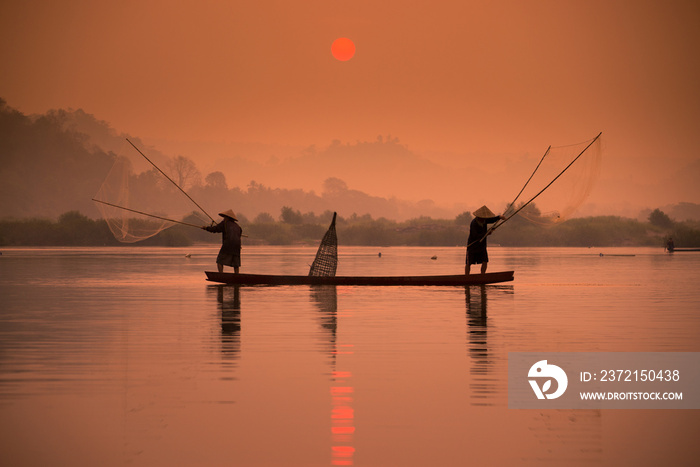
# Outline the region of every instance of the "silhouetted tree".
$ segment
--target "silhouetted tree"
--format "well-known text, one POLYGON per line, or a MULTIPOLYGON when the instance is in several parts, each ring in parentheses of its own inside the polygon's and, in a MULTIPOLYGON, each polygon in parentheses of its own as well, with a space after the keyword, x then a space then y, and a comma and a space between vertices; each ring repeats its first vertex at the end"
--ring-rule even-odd
POLYGON ((281 210, 280 220, 284 223, 291 224, 303 224, 303 217, 300 211, 296 211, 292 208, 288 206, 283 206, 281 210))
POLYGON ((341 179, 335 177, 331 177, 326 179, 323 183, 323 192, 327 194, 338 194, 343 192, 348 191, 348 187, 345 181, 341 179))
POLYGON ((220 171, 216 171, 209 174, 205 177, 205 183, 210 187, 218 189, 228 189, 226 179, 224 174, 220 171))
POLYGON ((270 224, 275 222, 275 221, 272 215, 266 212, 261 212, 255 217, 254 222, 254 223, 259 224, 270 224))
POLYGON ((455 220, 455 224, 460 225, 469 225, 471 222, 473 217, 471 213, 467 211, 464 212, 456 216, 455 220))
POLYGON ((181 155, 170 159, 167 163, 168 174, 184 191, 193 186, 201 184, 201 174, 192 160, 181 155))
POLYGON ((669 228, 673 227, 674 223, 664 212, 657 208, 651 212, 648 219, 651 224, 658 227, 665 228, 669 228))

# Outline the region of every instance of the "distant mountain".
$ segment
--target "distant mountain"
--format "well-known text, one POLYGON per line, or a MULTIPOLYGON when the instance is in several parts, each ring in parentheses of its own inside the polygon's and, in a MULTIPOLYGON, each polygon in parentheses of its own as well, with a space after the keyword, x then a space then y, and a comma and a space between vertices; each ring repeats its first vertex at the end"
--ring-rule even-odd
MULTIPOLYGON (((335 141, 320 151, 313 146, 300 151, 294 156, 279 158, 271 151, 267 157, 261 157, 266 149, 259 145, 236 144, 236 155, 218 158, 211 166, 224 174, 230 187, 245 191, 253 184, 265 187, 306 191, 323 195, 323 182, 330 178, 339 178, 347 184, 346 199, 334 198, 335 206, 324 206, 331 210, 344 209, 348 215, 369 213, 375 217, 390 216, 398 220, 419 216, 450 217, 483 204, 495 187, 489 180, 493 178, 480 169, 451 169, 423 159, 399 143, 398 139, 378 137, 375 142, 357 142, 352 144, 335 141), (452 200, 436 204, 435 198, 452 200), (255 154, 256 158, 247 157, 249 153, 255 154)), ((146 145, 143 141, 125 134, 119 134, 108 124, 81 110, 58 110, 51 112, 52 118, 66 130, 86 134, 86 145, 117 154, 133 150, 125 143, 128 138, 156 159, 163 160, 169 158, 156 147, 146 145)), ((294 207, 302 210, 315 208, 320 203, 306 203, 298 199, 300 205, 294 207)), ((249 200, 250 215, 257 215, 257 201, 249 200)))
POLYGON ((696 221, 700 221, 700 204, 685 202, 676 204, 663 206, 660 209, 665 213, 673 220, 679 222, 690 220, 696 221))
MULTIPOLYGON (((428 178, 435 177, 436 168, 418 159, 395 141, 378 141, 354 146, 333 145, 319 154, 309 150, 299 158, 275 162, 274 158, 265 164, 243 158, 230 158, 221 163, 221 169, 232 173, 227 180, 234 182, 230 188, 222 175, 197 178, 208 182, 191 187, 191 194, 213 211, 235 207, 236 211, 251 218, 262 212, 276 216, 285 205, 304 212, 336 211, 345 216, 369 214, 375 218, 382 217, 399 220, 422 216, 454 217, 454 212, 439 207, 429 200, 414 202, 368 194, 342 179, 330 183, 325 192, 298 188, 312 185, 321 186, 336 174, 361 182, 366 186, 396 186, 403 163, 409 160, 412 176, 419 178, 414 168, 421 164, 428 178), (286 187, 276 188, 278 181, 286 187), (267 183, 255 182, 256 178, 267 183), (360 177, 363 171, 368 177, 360 177)), ((0 218, 57 217, 65 212, 77 210, 91 217, 100 215, 91 200, 101 186, 117 155, 124 152, 127 137, 156 160, 173 159, 136 138, 117 133, 110 125, 81 110, 52 110, 43 115, 27 116, 9 107, 0 98, 0 218)), ((426 188, 422 187, 415 192, 428 193, 426 188)))
POLYGON ((340 178, 354 189, 389 199, 404 199, 415 203, 422 202, 456 215, 469 207, 476 207, 495 197, 505 196, 503 185, 493 183, 495 176, 477 167, 454 169, 437 164, 422 158, 394 139, 379 138, 373 142, 342 143, 336 140, 324 149, 308 148, 296 157, 291 157, 280 160, 272 158, 262 162, 253 161, 241 155, 217 159, 214 165, 227 175, 227 179, 234 179, 238 182, 253 180, 268 185, 288 188, 303 187, 307 189, 322 190, 323 181, 331 177, 340 178))
MULTIPOLYGON (((98 216, 90 197, 99 189, 117 154, 134 151, 126 141, 126 137, 156 160, 168 160, 180 155, 197 167, 202 185, 193 188, 213 210, 232 207, 251 218, 262 212, 277 216, 282 206, 290 206, 303 212, 338 211, 341 216, 369 214, 375 218, 385 217, 399 221, 421 216, 449 218, 486 204, 498 213, 515 197, 542 154, 503 155, 498 157, 471 154, 453 167, 437 163, 411 150, 396 138, 379 136, 375 141, 347 143, 334 141, 325 147, 298 148, 257 143, 185 143, 167 142, 146 144, 138 138, 119 133, 108 124, 81 110, 52 110, 43 115, 27 116, 9 107, 0 98, 0 217, 57 217, 68 210, 78 210, 91 217, 98 216), (328 191, 328 179, 340 181, 341 190, 328 191)), ((575 215, 620 215, 633 218, 659 207, 676 220, 699 218, 695 203, 679 203, 679 200, 700 200, 700 190, 696 177, 700 172, 700 159, 676 168, 671 176, 662 176, 658 160, 631 160, 605 154, 601 174, 586 202, 575 215)))

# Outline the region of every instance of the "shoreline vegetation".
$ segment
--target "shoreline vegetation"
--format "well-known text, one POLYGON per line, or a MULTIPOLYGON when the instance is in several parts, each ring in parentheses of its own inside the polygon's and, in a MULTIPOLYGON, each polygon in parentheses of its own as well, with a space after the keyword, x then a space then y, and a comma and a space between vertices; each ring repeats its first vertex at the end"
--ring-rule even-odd
MULTIPOLYGON (((693 221, 675 222, 658 209, 650 214, 648 222, 614 216, 601 216, 571 219, 552 226, 541 226, 516 216, 490 236, 489 243, 509 247, 568 247, 663 246, 668 238, 673 238, 676 247, 700 247, 700 222, 693 221)), ((129 244, 121 243, 116 240, 105 221, 91 219, 77 211, 68 211, 55 220, 42 218, 8 219, 0 220, 0 246, 117 246, 121 245, 178 247, 202 243, 220 244, 220 237, 192 227, 175 225, 146 240, 129 244)), ((362 216, 338 217, 337 226, 339 244, 350 246, 465 246, 471 217, 470 213, 464 213, 453 219, 436 219, 421 217, 402 222, 393 221, 384 218, 374 219, 369 214, 362 216)), ((309 213, 303 214, 289 207, 284 207, 277 221, 269 214, 257 216, 252 222, 240 214, 240 224, 248 237, 242 240, 249 245, 318 245, 328 226, 332 213, 328 211, 319 216, 309 213)))

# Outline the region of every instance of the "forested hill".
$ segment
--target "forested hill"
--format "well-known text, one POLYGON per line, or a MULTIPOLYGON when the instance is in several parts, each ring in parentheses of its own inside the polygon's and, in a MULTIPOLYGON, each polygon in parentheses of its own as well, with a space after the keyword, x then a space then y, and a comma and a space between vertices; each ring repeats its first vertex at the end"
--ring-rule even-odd
MULTIPOLYGON (((0 218, 28 218, 35 217, 56 219, 61 214, 70 211, 78 211, 95 219, 99 214, 91 199, 97 192, 128 135, 119 134, 106 123, 82 111, 52 110, 43 115, 28 116, 10 107, 0 98, 0 194, 0 218)), ((203 176, 193 161, 183 156, 167 157, 154 148, 148 148, 149 155, 158 155, 161 160, 177 160, 192 170, 192 174, 186 190, 202 204, 212 211, 234 207, 238 213, 252 218, 264 212, 275 217, 284 206, 292 206, 300 211, 320 213, 330 210, 349 216, 355 213, 400 220, 425 215, 454 217, 454 213, 442 210, 429 201, 415 203, 373 196, 350 188, 342 179, 331 177, 324 181, 324 192, 320 194, 299 189, 270 187, 250 180, 245 187, 229 187, 222 172, 217 171, 203 176)), ((140 147, 145 147, 138 138, 128 137, 140 147)))
POLYGON ((88 138, 84 134, 64 129, 58 113, 53 112, 37 117, 29 117, 7 106, 4 100, 0 100, 0 154, 2 162, 0 166, 0 217, 53 217, 70 210, 76 210, 93 215, 97 214, 91 199, 100 186, 105 175, 113 163, 113 156, 96 147, 88 149, 85 144, 88 138))

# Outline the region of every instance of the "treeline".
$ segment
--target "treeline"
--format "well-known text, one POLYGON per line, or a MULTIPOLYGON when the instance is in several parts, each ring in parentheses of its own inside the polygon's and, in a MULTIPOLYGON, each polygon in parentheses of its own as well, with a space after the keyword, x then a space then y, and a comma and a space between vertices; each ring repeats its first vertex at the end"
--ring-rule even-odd
MULTIPOLYGON (((118 246, 124 244, 117 241, 104 220, 93 220, 76 211, 70 211, 60 215, 57 221, 44 218, 8 219, 0 221, 0 246, 118 246)), ((186 246, 192 244, 192 239, 185 233, 176 229, 168 229, 155 236, 136 244, 143 246, 186 246)))
MULTIPOLYGON (((603 216, 573 219, 553 226, 538 225, 516 216, 494 232, 488 241, 493 245, 524 247, 528 246, 599 247, 626 246, 664 246, 666 238, 673 237, 676 247, 700 247, 700 225, 696 222, 675 222, 650 215, 650 222, 645 222, 613 216, 603 216)), ((465 246, 472 217, 469 213, 464 213, 453 219, 436 219, 422 217, 400 222, 383 218, 375 219, 368 215, 337 218, 336 225, 339 245, 378 246, 465 246)), ((116 241, 105 221, 91 219, 76 211, 63 213, 56 221, 45 219, 0 220, 0 246, 111 246, 124 245, 116 241)), ((285 206, 277 219, 267 213, 261 213, 251 221, 240 214, 239 221, 247 237, 242 242, 249 245, 283 245, 302 244, 315 245, 319 243, 329 225, 332 215, 329 210, 317 216, 312 213, 304 213, 285 206)), ((177 225, 135 245, 147 246, 186 246, 199 243, 220 243, 220 235, 183 225, 177 225)), ((200 222, 195 215, 182 220, 195 223, 200 222)))

